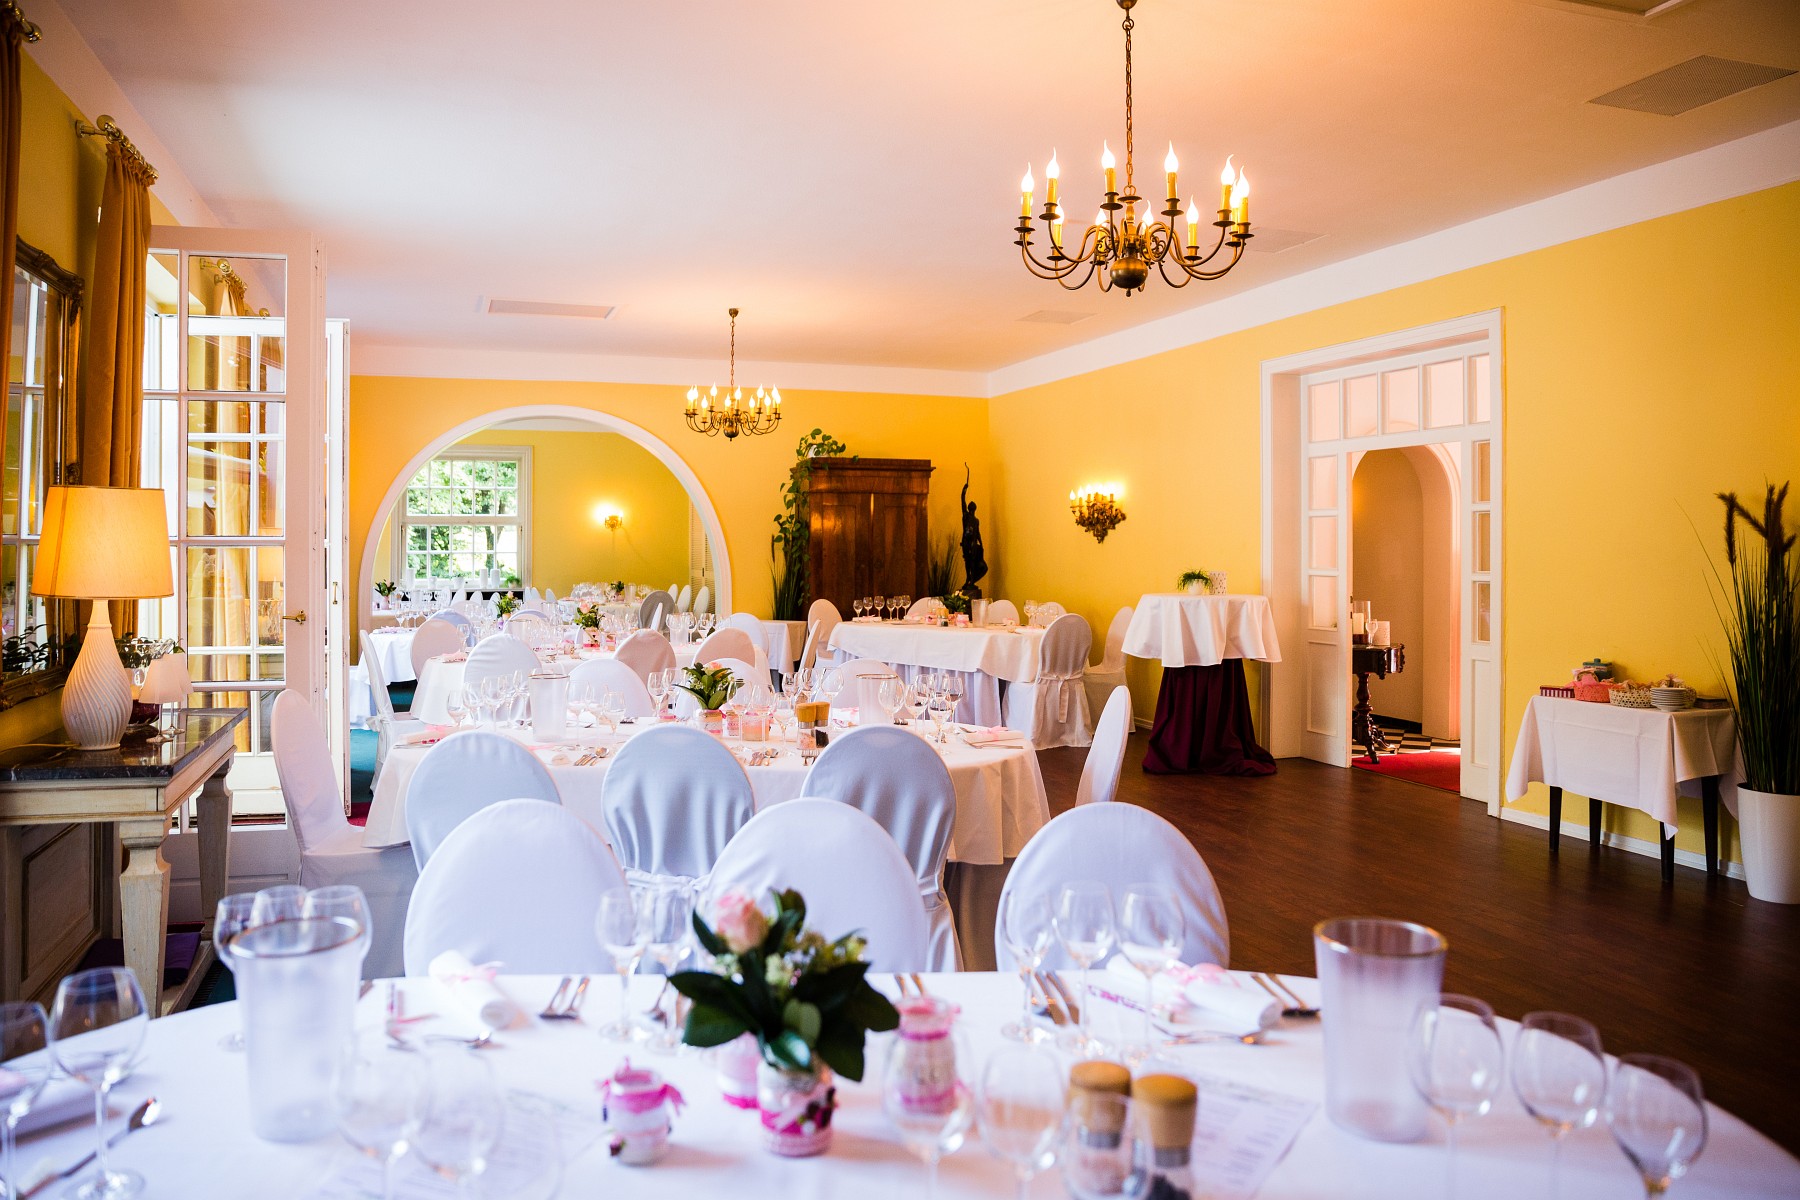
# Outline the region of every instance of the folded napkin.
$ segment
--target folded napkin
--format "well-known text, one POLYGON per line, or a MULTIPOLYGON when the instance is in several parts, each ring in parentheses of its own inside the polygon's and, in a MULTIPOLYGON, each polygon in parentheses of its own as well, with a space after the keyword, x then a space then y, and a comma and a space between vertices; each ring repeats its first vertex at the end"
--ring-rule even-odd
POLYGON ((406 734, 396 739, 395 746, 428 746, 437 743, 450 731, 450 726, 428 725, 423 729, 406 734))
MULTIPOLYGON (((24 1136, 80 1119, 92 1121, 94 1113, 94 1091, 89 1087, 73 1079, 58 1077, 49 1081, 29 1112, 17 1125, 17 1134, 24 1136)), ((0 1095, 8 1094, 17 1089, 8 1079, 9 1073, 0 1068, 0 1095)))
POLYGON ((468 656, 466 652, 455 652, 436 656, 437 661, 448 664, 454 664, 466 662, 468 656))
POLYGON ((494 964, 474 965, 460 951, 448 950, 435 957, 429 965, 429 974, 446 992, 455 1005, 479 1021, 484 1029, 499 1030, 509 1028, 523 1021, 524 1012, 497 987, 494 981, 498 969, 494 964))
MULTIPOLYGON (((1240 979, 1212 963, 1194 966, 1178 965, 1158 974, 1152 981, 1152 1003, 1157 1007, 1168 1005, 1171 1022, 1235 1034, 1244 1034, 1271 1029, 1280 1022, 1281 1008, 1268 994, 1244 984, 1240 979)), ((1122 955, 1115 955, 1106 965, 1107 982, 1122 993, 1141 1003, 1145 995, 1145 977, 1122 955)))
POLYGON ((1024 735, 1018 731, 1004 726, 993 727, 961 727, 960 736, 965 743, 972 746, 1019 747, 1024 746, 1024 735))

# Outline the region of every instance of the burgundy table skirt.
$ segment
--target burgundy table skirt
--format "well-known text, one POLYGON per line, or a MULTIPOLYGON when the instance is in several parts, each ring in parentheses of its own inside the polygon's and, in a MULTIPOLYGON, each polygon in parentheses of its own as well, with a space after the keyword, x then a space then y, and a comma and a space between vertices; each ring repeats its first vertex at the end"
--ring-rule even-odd
POLYGON ((1264 776, 1276 773, 1275 759, 1256 742, 1242 660, 1233 658, 1214 666, 1165 667, 1143 767, 1145 772, 1155 774, 1197 773, 1244 776, 1264 776))

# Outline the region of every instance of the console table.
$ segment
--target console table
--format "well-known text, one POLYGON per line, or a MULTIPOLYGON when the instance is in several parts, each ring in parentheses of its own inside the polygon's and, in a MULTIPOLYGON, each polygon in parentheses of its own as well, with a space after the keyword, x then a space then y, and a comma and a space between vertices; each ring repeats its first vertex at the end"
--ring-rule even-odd
MULTIPOLYGON (((26 926, 29 920, 22 846, 30 827, 72 824, 115 826, 126 857, 117 882, 126 965, 134 971, 147 995, 162 985, 169 890, 169 866, 161 851, 175 812, 198 790, 200 881, 205 924, 198 955, 184 985, 161 995, 158 1016, 187 1004, 214 958, 210 932, 211 913, 226 888, 231 794, 225 782, 235 754, 235 728, 247 718, 246 709, 182 709, 166 741, 150 742, 147 730, 128 730, 121 748, 86 752, 65 744, 61 729, 45 737, 45 742, 0 750, 0 905, 5 914, 0 929, 0 997, 20 998, 25 987, 26 926)), ((100 927, 112 925, 109 911, 102 913, 100 927)), ((110 881, 104 893, 110 911, 110 881)))
POLYGON ((1368 684, 1370 674, 1384 680, 1388 674, 1404 671, 1404 645, 1379 646, 1357 642, 1351 646, 1351 668, 1357 679, 1356 702, 1352 712, 1352 738, 1366 750, 1369 763, 1379 762, 1378 750, 1390 750, 1385 734, 1374 721, 1368 684))

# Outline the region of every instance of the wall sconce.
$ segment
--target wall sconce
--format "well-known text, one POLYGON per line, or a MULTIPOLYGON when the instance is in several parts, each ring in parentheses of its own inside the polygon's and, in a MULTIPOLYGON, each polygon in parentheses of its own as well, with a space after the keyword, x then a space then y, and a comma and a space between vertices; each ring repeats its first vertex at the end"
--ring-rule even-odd
POLYGON ((1103 542, 1109 532, 1126 519, 1126 514, 1116 501, 1123 488, 1116 482, 1084 485, 1070 493, 1070 507, 1078 527, 1092 534, 1098 542, 1103 542))
POLYGON ((595 520, 615 534, 623 524, 622 514, 616 509, 606 505, 597 505, 594 509, 592 514, 595 520))

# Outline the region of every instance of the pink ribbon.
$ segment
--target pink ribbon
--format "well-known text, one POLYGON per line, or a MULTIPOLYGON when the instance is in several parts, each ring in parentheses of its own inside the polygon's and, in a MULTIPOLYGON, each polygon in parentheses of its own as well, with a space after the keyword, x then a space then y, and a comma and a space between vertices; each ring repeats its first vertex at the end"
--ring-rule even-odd
POLYGON ((596 1084, 602 1093, 604 1106, 610 1107, 615 1104, 626 1113, 638 1115, 655 1110, 667 1103, 672 1105, 678 1114, 685 1106, 685 1099, 675 1086, 665 1081, 660 1081, 653 1087, 621 1087, 621 1079, 635 1076, 645 1081, 657 1078, 653 1072, 632 1070, 627 1059, 621 1069, 612 1077, 596 1084))
POLYGON ((457 984, 479 981, 492 984, 496 979, 500 968, 503 964, 497 961, 474 965, 469 973, 446 974, 443 978, 446 983, 457 984))

